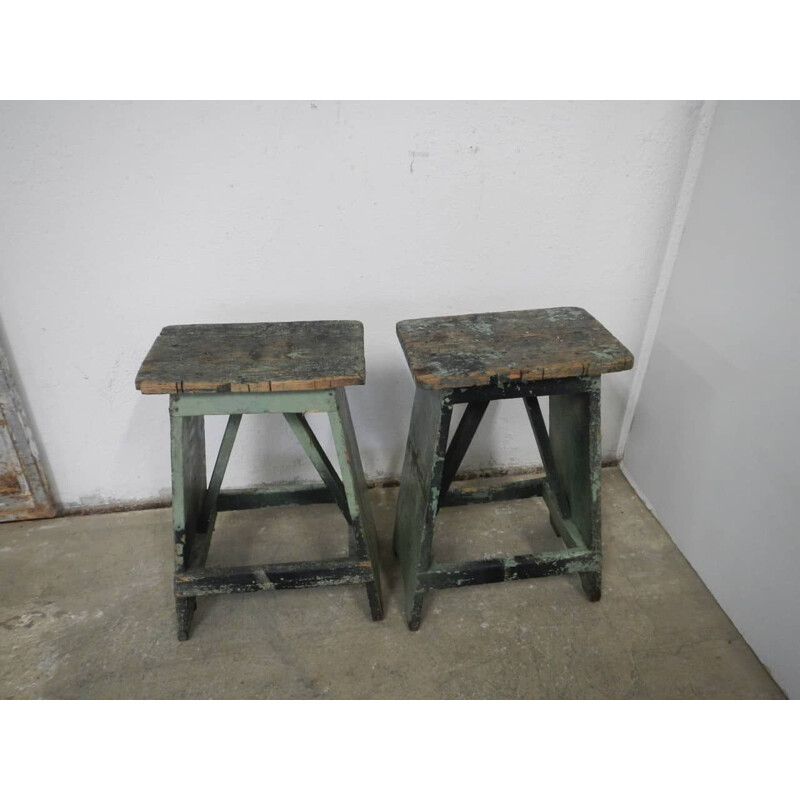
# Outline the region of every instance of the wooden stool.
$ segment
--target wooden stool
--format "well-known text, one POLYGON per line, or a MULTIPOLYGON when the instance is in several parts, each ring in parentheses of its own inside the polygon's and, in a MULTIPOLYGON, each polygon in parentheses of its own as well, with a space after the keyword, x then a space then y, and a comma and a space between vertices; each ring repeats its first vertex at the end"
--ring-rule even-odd
POLYGON ((383 619, 376 535, 361 462, 344 387, 365 383, 362 323, 354 321, 303 322, 169 326, 163 329, 145 359, 136 378, 136 387, 146 394, 170 394, 173 526, 175 547, 175 592, 179 639, 188 639, 196 597, 204 595, 365 583, 373 620, 383 619), (349 557, 334 560, 216 568, 204 567, 218 511, 335 501, 349 524, 349 557), (220 492, 221 485, 243 413, 282 413, 321 477, 325 486, 292 485, 248 491, 220 492), (204 417, 210 414, 229 415, 216 463, 207 484, 204 417), (341 480, 303 415, 309 412, 328 412, 341 472, 341 480))
POLYGON ((419 628, 423 595, 428 590, 579 572, 588 599, 598 601, 601 591, 600 484, 600 374, 631 369, 633 355, 583 308, 557 308, 406 320, 397 323, 397 333, 416 384, 416 391, 397 506, 394 549, 401 562, 405 590, 407 622, 411 631, 419 628), (458 563, 432 563, 432 544, 438 507, 540 496, 546 501, 552 526, 567 546, 566 551, 487 559, 458 563), (490 401, 523 398, 547 476, 479 491, 451 489, 451 484, 490 401), (466 403, 466 408, 448 449, 447 445, 452 406, 466 403), (537 399, 550 395, 549 434, 537 399))

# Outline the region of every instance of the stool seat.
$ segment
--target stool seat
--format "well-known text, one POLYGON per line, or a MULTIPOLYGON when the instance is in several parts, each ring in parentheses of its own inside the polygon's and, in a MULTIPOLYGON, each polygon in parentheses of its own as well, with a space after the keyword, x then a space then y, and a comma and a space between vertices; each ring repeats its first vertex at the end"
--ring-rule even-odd
POLYGON ((289 322, 178 325, 163 328, 147 355, 136 377, 135 386, 144 394, 172 394, 218 392, 269 392, 318 390, 365 384, 365 371, 362 322, 356 321, 297 321, 289 322))
POLYGON ((188 639, 198 596, 356 584, 364 584, 373 620, 383 618, 376 532, 345 387, 365 383, 363 325, 357 321, 299 321, 240 324, 173 325, 163 329, 150 349, 136 377, 136 386, 143 394, 169 394, 174 552, 174 589, 178 639, 188 639), (348 527, 348 557, 321 561, 293 562, 206 567, 218 512, 325 502, 337 503, 348 527), (222 484, 244 414, 281 414, 321 478, 322 484, 282 484, 265 488, 222 491, 222 484), (229 416, 210 477, 206 461, 205 416, 229 416), (338 473, 305 416, 313 412, 327 413, 339 467, 338 473))
POLYGON ((577 573, 589 600, 600 600, 602 560, 600 502, 600 375, 632 368, 633 355, 589 313, 576 306, 407 320, 398 323, 397 332, 416 386, 397 505, 393 547, 402 569, 409 629, 419 629, 424 594, 432 590, 577 573), (450 563, 436 562, 433 545, 437 516, 441 507, 542 496, 554 530, 565 549, 450 563), (491 401, 522 399, 542 461, 544 476, 479 490, 453 486, 458 470, 491 401), (455 405, 466 404, 452 438, 448 434, 455 405), (545 420, 538 398, 548 396, 549 426, 545 420))
POLYGON ((584 309, 575 307, 552 308, 425 318, 400 321, 397 325, 397 333, 417 387, 439 390, 491 385, 513 381, 531 381, 572 377, 586 377, 631 369, 634 357, 606 328, 584 309))

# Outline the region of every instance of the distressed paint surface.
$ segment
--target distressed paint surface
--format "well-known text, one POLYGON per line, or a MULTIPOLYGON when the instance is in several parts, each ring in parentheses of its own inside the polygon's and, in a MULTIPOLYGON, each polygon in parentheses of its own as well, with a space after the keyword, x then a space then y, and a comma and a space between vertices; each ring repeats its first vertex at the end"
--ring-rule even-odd
MULTIPOLYGON (((176 574, 187 570, 193 547, 197 551, 200 535, 211 536, 203 527, 203 515, 206 486, 205 429, 203 417, 171 417, 172 507, 174 546, 174 564, 176 574)), ((180 640, 188 639, 196 600, 175 597, 178 634, 180 640)), ((208 544, 206 540, 203 544, 207 553, 208 544)))
POLYGON ((175 416, 220 415, 264 413, 299 413, 333 411, 336 407, 334 391, 311 390, 305 391, 256 392, 244 394, 212 393, 172 395, 170 399, 170 413, 175 416))
POLYGON ((201 392, 258 392, 315 390, 362 384, 365 380, 362 324, 357 321, 300 321, 294 322, 209 324, 170 326, 163 329, 149 351, 136 376, 135 385, 144 394, 177 394, 201 392))
POLYGON ((228 392, 205 395, 173 395, 170 404, 173 478, 173 522, 175 542, 174 588, 179 640, 189 639, 197 596, 364 583, 373 620, 383 619, 377 541, 360 456, 344 387, 329 391, 258 392, 247 395, 228 392), (350 558, 329 561, 205 568, 217 515, 219 511, 335 501, 349 525, 350 558), (286 485, 254 490, 227 492, 220 490, 243 413, 282 413, 323 480, 323 486, 286 485), (302 414, 305 410, 320 407, 327 408, 339 460, 341 479, 302 414), (206 487, 204 412, 230 415, 210 481, 206 487))
POLYGON ((590 601, 600 600, 602 556, 600 521, 600 374, 631 368, 633 357, 600 323, 580 308, 560 308, 529 311, 419 319, 397 323, 398 334, 417 385, 398 500, 395 531, 395 553, 400 560, 405 584, 407 622, 412 631, 420 626, 423 596, 426 590, 577 573, 590 601), (438 507, 521 497, 541 494, 550 512, 551 525, 566 547, 563 553, 527 555, 450 564, 432 564, 432 546, 438 507), (449 489, 490 401, 522 398, 545 467, 546 478, 489 487, 471 495, 469 488, 449 489), (451 410, 455 403, 468 403, 450 446, 446 451, 451 410), (550 426, 548 432, 537 397, 550 396, 550 426))
POLYGON ((294 505, 303 505, 333 502, 330 491, 325 485, 312 485, 300 483, 278 484, 274 486, 256 489, 221 491, 217 503, 217 511, 243 510, 294 505))
POLYGON ((189 598, 198 596, 300 588, 327 587, 345 585, 364 584, 373 580, 371 561, 358 562, 348 559, 312 562, 299 562, 268 565, 232 567, 216 567, 175 574, 175 595, 180 598, 189 598))
POLYGON ((477 486, 450 487, 446 494, 440 497, 439 506, 444 507, 486 503, 518 499, 524 499, 536 496, 541 496, 546 483, 546 478, 532 478, 525 480, 515 480, 505 484, 476 487, 477 486))
POLYGON ((543 553, 483 559, 468 562, 442 563, 433 565, 429 570, 418 575, 419 584, 425 590, 440 589, 536 578, 576 573, 583 570, 599 568, 599 555, 585 549, 577 549, 572 552, 543 553))
POLYGON ((405 611, 410 630, 419 628, 424 590, 419 584, 418 573, 428 570, 431 562, 432 546, 452 410, 452 406, 442 392, 417 388, 415 395, 397 504, 394 537, 394 551, 400 561, 405 591, 405 611))
POLYGON ((633 356, 606 328, 584 309, 572 307, 553 308, 416 319, 397 322, 397 334, 417 386, 435 389, 461 388, 514 381, 528 382, 539 380, 591 376, 627 370, 633 366, 633 356))
POLYGON ((384 614, 382 601, 377 536, 372 511, 367 494, 367 487, 346 393, 344 388, 335 389, 336 401, 336 410, 328 414, 337 451, 340 470, 349 510, 348 522, 352 539, 351 552, 359 561, 368 560, 372 565, 372 579, 366 582, 366 588, 373 620, 381 620, 384 614))
MULTIPOLYGON (((583 393, 556 396, 550 399, 550 441, 556 470, 561 479, 569 504, 569 517, 567 522, 574 525, 585 545, 600 557, 602 553, 601 540, 600 488, 601 476, 600 424, 600 378, 595 378, 591 390, 583 393)), ((585 591, 591 600, 599 600, 601 591, 601 573, 599 569, 594 572, 581 573, 581 578, 585 591)), ((553 505, 549 504, 552 517, 553 505)))
MULTIPOLYGON (((467 431, 460 440, 457 432, 447 452, 446 447, 454 392, 438 391, 417 388, 397 506, 395 529, 395 554, 400 560, 406 594, 406 617, 410 630, 419 629, 424 593, 428 590, 579 573, 589 600, 599 600, 602 553, 600 533, 600 378, 585 379, 577 386, 569 379, 563 379, 574 392, 555 392, 551 398, 550 425, 555 438, 552 442, 538 406, 536 384, 529 384, 530 396, 523 397, 546 469, 546 477, 475 489, 445 485, 447 464, 460 461, 484 413, 480 393, 491 394, 496 386, 473 390, 469 395, 474 417, 461 429, 467 431), (551 525, 567 547, 562 553, 511 555, 504 558, 447 564, 433 563, 433 540, 439 507, 524 498, 541 494, 550 512, 551 525)), ((524 392, 525 384, 518 384, 515 390, 524 392)))

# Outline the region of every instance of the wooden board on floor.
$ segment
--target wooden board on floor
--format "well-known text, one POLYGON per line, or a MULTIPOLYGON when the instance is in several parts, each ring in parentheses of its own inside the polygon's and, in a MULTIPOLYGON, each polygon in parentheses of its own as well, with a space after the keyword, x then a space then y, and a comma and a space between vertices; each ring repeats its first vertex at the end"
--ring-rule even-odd
POLYGON ((56 511, 47 478, 27 416, 11 372, 10 365, 0 342, 0 522, 54 517, 56 511))

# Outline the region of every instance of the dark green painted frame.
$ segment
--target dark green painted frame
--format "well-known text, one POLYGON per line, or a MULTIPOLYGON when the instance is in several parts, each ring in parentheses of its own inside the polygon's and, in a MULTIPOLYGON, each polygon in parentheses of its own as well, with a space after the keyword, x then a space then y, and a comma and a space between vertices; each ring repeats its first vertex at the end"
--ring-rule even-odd
POLYGON ((573 573, 580 574, 583 587, 591 601, 600 600, 602 559, 600 508, 600 377, 545 380, 449 390, 416 389, 397 506, 393 549, 400 561, 405 591, 405 613, 410 630, 419 629, 423 598, 426 590, 573 573), (439 507, 514 499, 541 495, 548 508, 552 526, 567 547, 563 551, 440 565, 433 561, 433 540, 439 507), (547 476, 479 490, 449 488, 489 402, 520 397, 525 404, 547 476), (460 403, 468 404, 448 449, 447 444, 453 406, 460 403), (548 433, 538 402, 538 396, 550 396, 550 424, 548 433))

